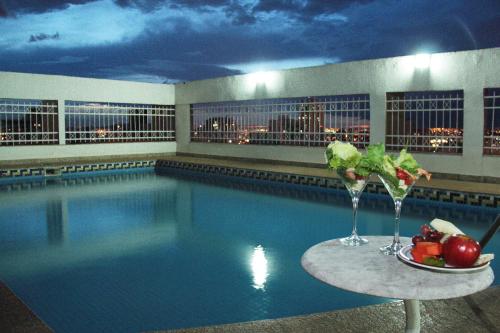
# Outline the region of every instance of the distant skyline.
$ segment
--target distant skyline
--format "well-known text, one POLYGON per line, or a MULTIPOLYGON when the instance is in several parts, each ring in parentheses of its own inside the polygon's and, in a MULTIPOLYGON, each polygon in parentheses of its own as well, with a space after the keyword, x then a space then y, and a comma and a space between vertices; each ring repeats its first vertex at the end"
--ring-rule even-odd
POLYGON ((423 53, 445 52, 500 47, 500 0, 459 1, 455 0, 360 0, 356 1, 292 0, 81 0, 64 1, 60 0, 0 0, 0 71, 6 71, 77 76, 161 83, 172 83, 254 72, 423 53))

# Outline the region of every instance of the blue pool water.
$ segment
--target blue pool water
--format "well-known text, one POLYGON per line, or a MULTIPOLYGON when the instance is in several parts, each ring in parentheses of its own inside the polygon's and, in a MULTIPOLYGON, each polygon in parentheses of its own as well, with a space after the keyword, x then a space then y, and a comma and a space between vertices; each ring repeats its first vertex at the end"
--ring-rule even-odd
MULTIPOLYGON (((160 176, 153 173, 138 173, 74 179, 17 190, 0 185, 0 278, 39 316, 57 332, 130 332, 200 326, 281 317, 347 308, 389 301, 385 299, 346 292, 323 284, 308 275, 300 266, 300 257, 309 247, 319 242, 349 234, 351 226, 351 205, 345 191, 302 190, 296 187, 217 181, 202 177, 194 179, 160 176)), ((402 220, 402 235, 409 236, 417 232, 419 226, 435 217, 451 220, 467 233, 479 239, 500 210, 438 204, 424 201, 406 200, 403 207, 402 220)), ((393 205, 387 196, 363 194, 359 214, 359 230, 362 235, 390 235, 393 231, 393 205)), ((495 238, 488 246, 487 251, 499 253, 500 241, 495 238)), ((497 261, 492 264, 497 275, 500 271, 497 261)))

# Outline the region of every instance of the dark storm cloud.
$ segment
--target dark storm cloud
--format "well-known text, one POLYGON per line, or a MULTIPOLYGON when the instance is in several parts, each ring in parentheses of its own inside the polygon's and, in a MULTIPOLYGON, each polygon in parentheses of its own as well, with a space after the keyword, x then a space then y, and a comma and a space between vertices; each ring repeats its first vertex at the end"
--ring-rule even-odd
POLYGON ((2 11, 2 7, 4 12, 10 15, 16 15, 22 13, 41 13, 49 11, 67 8, 69 5, 73 4, 77 5, 95 1, 95 0, 33 0, 3 0, 3 7, 2 4, 2 0, 0 0, 0 14, 2 11))
POLYGON ((204 7, 202 6, 216 7, 225 6, 231 3, 231 1, 229 0, 172 0, 167 2, 169 2, 169 4, 179 6, 193 8, 204 7))
POLYGON ((56 40, 60 39, 60 37, 59 33, 56 33, 52 35, 47 34, 43 33, 39 33, 41 34, 32 35, 30 36, 29 41, 30 43, 35 42, 46 40, 56 40))
POLYGON ((375 0, 359 0, 355 1, 351 0, 338 0, 334 1, 312 0, 305 2, 297 0, 277 0, 273 1, 261 0, 252 8, 255 13, 262 12, 279 12, 286 13, 292 16, 298 17, 309 20, 319 15, 331 14, 336 13, 348 7, 373 2, 375 0))
POLYGON ((256 22, 256 18, 252 15, 251 10, 251 6, 246 5, 242 5, 236 2, 237 1, 232 1, 225 9, 226 16, 231 19, 233 24, 239 25, 252 24, 256 22))
MULTIPOLYGON (((0 48, 0 70, 106 78, 129 79, 147 81, 149 77, 156 79, 188 81, 242 73, 244 67, 233 65, 272 61, 317 58, 326 62, 337 58, 347 61, 414 54, 418 51, 437 52, 453 51, 500 46, 500 0, 478 0, 474 2, 463 2, 444 0, 437 5, 435 1, 386 0, 371 1, 260 1, 253 7, 241 1, 207 0, 113 0, 117 5, 109 15, 110 21, 115 13, 127 11, 147 22, 135 36, 110 43, 69 45, 61 46, 69 32, 53 27, 48 31, 43 28, 27 33, 23 38, 24 43, 32 34, 35 42, 50 39, 55 31, 61 32, 60 41, 56 43, 30 43, 28 48, 0 48), (34 32, 45 31, 46 35, 34 32)), ((31 10, 41 12, 64 7, 69 3, 83 3, 89 1, 43 1, 48 6, 36 9, 27 5, 43 2, 23 0, 14 12, 31 10)), ((12 16, 10 7, 0 7, 12 16)), ((93 19, 89 18, 88 27, 92 27, 93 19)))
POLYGON ((0 17, 7 17, 8 15, 8 13, 2 1, 0 0, 0 17))
POLYGON ((132 7, 137 8, 145 12, 149 12, 155 10, 159 8, 166 3, 166 1, 158 0, 113 0, 115 4, 116 4, 121 7, 132 7))

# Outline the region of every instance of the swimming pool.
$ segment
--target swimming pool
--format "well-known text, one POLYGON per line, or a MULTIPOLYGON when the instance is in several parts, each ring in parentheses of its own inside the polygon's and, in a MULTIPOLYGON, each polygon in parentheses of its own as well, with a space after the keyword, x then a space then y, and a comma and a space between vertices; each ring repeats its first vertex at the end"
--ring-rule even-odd
MULTIPOLYGON (((346 191, 320 191, 284 185, 257 185, 251 182, 217 181, 201 176, 196 178, 159 176, 153 173, 129 173, 87 178, 76 178, 28 188, 14 189, 2 185, 0 195, 0 278, 43 320, 57 332, 130 332, 200 326, 281 317, 347 308, 383 302, 389 300, 347 292, 327 286, 309 276, 300 266, 300 258, 306 249, 321 241, 346 235, 351 231, 351 206, 346 191)), ((408 236, 415 233, 421 225, 436 216, 456 222, 464 231, 475 237, 481 236, 500 210, 431 203, 427 201, 407 200, 403 206, 401 232, 408 236)), ((359 227, 361 234, 391 234, 393 230, 393 207, 388 197, 364 194, 360 202, 359 227)), ((487 250, 498 253, 500 242, 494 239, 487 250)), ((495 273, 500 272, 497 263, 492 262, 495 273)))

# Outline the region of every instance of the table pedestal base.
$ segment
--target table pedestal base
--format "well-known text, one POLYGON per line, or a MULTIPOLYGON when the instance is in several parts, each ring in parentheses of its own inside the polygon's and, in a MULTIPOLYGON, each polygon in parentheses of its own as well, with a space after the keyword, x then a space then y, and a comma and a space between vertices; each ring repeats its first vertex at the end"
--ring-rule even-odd
POLYGON ((420 316, 419 301, 414 299, 410 299, 408 300, 404 300, 405 309, 406 317, 406 324, 405 333, 420 333, 420 316))

